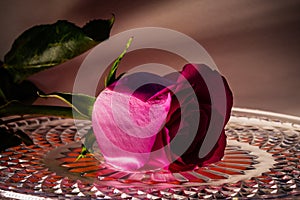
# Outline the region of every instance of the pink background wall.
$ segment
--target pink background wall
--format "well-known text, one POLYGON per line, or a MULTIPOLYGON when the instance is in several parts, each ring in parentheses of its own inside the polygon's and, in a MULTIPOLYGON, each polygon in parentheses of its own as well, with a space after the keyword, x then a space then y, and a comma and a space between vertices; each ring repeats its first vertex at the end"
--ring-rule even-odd
MULTIPOLYGON (((235 106, 241 107, 261 109, 300 116, 300 1, 292 0, 283 1, 279 0, 270 0, 262 1, 258 0, 196 1, 187 0, 183 1, 125 0, 121 1, 113 0, 108 1, 94 0, 53 0, 49 1, 29 0, 24 1, 18 0, 0 0, 1 27, 0 38, 0 59, 3 60, 4 55, 9 49, 14 39, 25 30, 37 24, 53 23, 60 19, 66 19, 81 26, 91 19, 100 18, 110 18, 112 12, 116 15, 116 21, 112 30, 112 35, 133 28, 149 26, 158 26, 173 29, 188 35, 198 41, 208 52, 213 58, 221 72, 226 76, 235 96, 235 106)), ((49 91, 54 90, 72 90, 72 80, 85 55, 54 69, 41 73, 31 78, 43 88, 49 91), (60 77, 54 76, 50 72, 60 73, 60 77)), ((180 70, 182 62, 167 55, 163 56, 158 52, 149 52, 130 54, 124 59, 123 70, 136 63, 152 61, 168 64, 180 70)))

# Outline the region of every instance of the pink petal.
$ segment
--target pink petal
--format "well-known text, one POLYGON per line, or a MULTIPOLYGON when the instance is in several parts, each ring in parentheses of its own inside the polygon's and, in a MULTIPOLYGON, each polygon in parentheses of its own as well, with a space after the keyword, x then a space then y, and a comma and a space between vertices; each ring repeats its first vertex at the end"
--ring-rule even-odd
POLYGON ((132 95, 116 92, 106 88, 98 97, 94 106, 92 120, 94 132, 101 152, 106 160, 106 162, 118 168, 132 171, 143 167, 147 162, 157 135, 163 127, 170 108, 171 100, 170 95, 166 95, 154 100, 144 101, 141 100, 132 95))

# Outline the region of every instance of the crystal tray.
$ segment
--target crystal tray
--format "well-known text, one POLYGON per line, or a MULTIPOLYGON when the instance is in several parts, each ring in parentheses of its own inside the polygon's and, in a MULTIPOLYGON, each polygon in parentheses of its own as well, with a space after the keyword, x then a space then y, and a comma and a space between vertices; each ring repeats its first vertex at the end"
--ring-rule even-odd
POLYGON ((234 108, 231 118, 226 128, 228 140, 224 158, 220 162, 190 171, 172 173, 165 171, 157 171, 133 173, 118 170, 106 164, 104 160, 97 160, 91 155, 75 161, 81 150, 81 136, 87 133, 92 124, 88 121, 77 121, 75 127, 74 120, 51 117, 39 117, 27 116, 23 118, 16 116, 1 119, 0 126, 22 129, 33 139, 35 145, 27 146, 23 145, 8 149, 0 154, 0 199, 134 199, 207 199, 226 198, 247 199, 252 198, 256 199, 275 198, 300 198, 300 118, 281 114, 245 109, 234 108))

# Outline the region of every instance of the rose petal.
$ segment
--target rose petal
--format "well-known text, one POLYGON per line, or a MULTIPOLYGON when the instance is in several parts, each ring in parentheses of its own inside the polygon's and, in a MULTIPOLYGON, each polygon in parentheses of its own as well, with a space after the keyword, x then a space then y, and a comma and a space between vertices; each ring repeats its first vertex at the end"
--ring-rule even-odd
MULTIPOLYGON (((203 65, 186 64, 181 73, 185 78, 189 81, 198 97, 199 104, 212 104, 211 99, 214 98, 214 105, 212 105, 215 109, 219 111, 220 114, 226 116, 225 123, 229 120, 231 110, 233 103, 233 96, 231 91, 225 78, 220 75, 217 71, 213 70, 207 66, 202 64, 203 65), (224 108, 222 101, 226 100, 226 105, 224 108), (209 84, 210 90, 207 89, 209 84)), ((181 82, 178 79, 177 82, 181 82)))
POLYGON ((140 168, 148 161, 149 155, 151 153, 153 144, 157 135, 163 127, 170 107, 171 101, 170 95, 164 96, 159 99, 144 102, 134 96, 113 91, 109 89, 105 89, 98 97, 94 105, 92 122, 97 141, 102 154, 108 163, 119 168, 129 170, 134 170, 140 168))
MULTIPOLYGON (((197 134, 192 144, 188 148, 184 154, 169 166, 169 170, 174 171, 189 170, 193 169, 197 166, 204 166, 218 161, 223 157, 226 144, 226 136, 224 131, 224 126, 227 122, 229 119, 232 106, 232 94, 226 81, 217 71, 215 71, 204 65, 196 65, 188 64, 183 69, 181 73, 183 77, 175 73, 165 76, 167 78, 172 80, 177 79, 176 93, 185 93, 186 99, 190 99, 191 95, 186 88, 192 87, 198 99, 199 107, 200 116, 199 126, 197 134), (219 133, 214 133, 220 138, 216 138, 216 144, 208 154, 203 158, 198 158, 198 153, 205 137, 207 133, 208 127, 211 121, 212 114, 212 110, 214 110, 214 116, 219 121, 224 121, 218 125, 223 127, 219 127, 219 133), (188 80, 189 84, 187 84, 185 80, 188 80), (214 98, 213 105, 212 102, 212 98, 214 98)), ((189 110, 188 106, 192 102, 187 102, 186 104, 182 104, 179 108, 171 106, 170 114, 175 108, 179 109, 175 113, 174 110, 166 126, 171 129, 177 126, 178 128, 178 121, 172 121, 173 117, 178 118, 181 113, 181 118, 186 126, 181 128, 186 132, 186 138, 188 138, 191 130, 194 122, 192 120, 193 113, 189 110), (177 112, 180 110, 181 108, 181 112, 177 112)), ((184 142, 185 138, 182 137, 181 141, 184 142)), ((172 102, 174 102, 174 96, 172 96, 172 102)), ((171 134, 174 134, 174 131, 170 131, 171 134)), ((177 130, 176 133, 181 130, 177 130)))
MULTIPOLYGON (((158 93, 165 88, 175 84, 174 80, 170 80, 157 75, 145 72, 137 72, 137 73, 126 75, 116 82, 115 82, 108 87, 108 88, 117 92, 129 95, 131 95, 145 102, 152 97, 157 96, 153 98, 159 98, 157 94, 158 93)), ((165 95, 168 93, 164 93, 165 95)))

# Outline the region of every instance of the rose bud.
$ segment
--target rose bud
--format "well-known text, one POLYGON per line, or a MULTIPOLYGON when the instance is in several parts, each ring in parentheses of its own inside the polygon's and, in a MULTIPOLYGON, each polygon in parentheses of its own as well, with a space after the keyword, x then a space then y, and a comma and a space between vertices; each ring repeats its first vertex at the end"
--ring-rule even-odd
POLYGON ((232 93, 225 79, 216 71, 204 65, 187 64, 180 73, 172 73, 163 77, 153 74, 141 72, 125 76, 107 87, 98 96, 93 108, 92 121, 93 129, 101 152, 107 163, 121 170, 131 171, 164 169, 173 172, 193 169, 204 166, 222 159, 226 143, 226 137, 224 128, 229 119, 233 102, 232 93))

